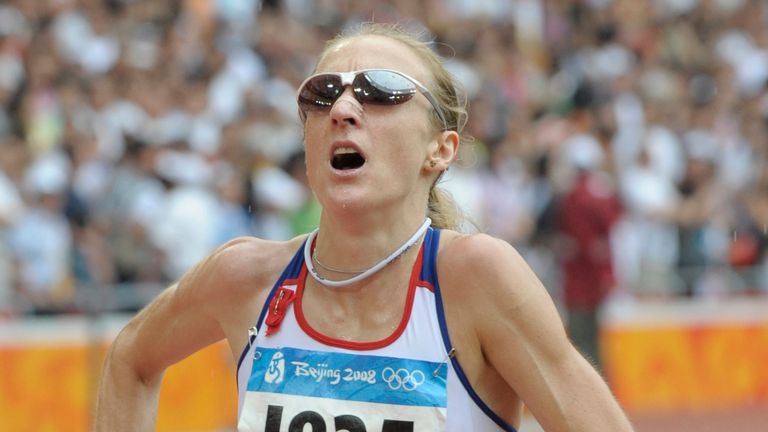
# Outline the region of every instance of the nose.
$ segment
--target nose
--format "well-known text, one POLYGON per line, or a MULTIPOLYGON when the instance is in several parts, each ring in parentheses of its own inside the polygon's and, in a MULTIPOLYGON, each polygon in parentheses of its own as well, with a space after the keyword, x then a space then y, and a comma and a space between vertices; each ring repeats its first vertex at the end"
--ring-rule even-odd
POLYGON ((333 124, 338 126, 342 126, 346 125, 351 126, 357 126, 360 124, 362 116, 362 106, 357 100, 351 86, 347 86, 342 93, 334 103, 330 111, 330 117, 333 124))

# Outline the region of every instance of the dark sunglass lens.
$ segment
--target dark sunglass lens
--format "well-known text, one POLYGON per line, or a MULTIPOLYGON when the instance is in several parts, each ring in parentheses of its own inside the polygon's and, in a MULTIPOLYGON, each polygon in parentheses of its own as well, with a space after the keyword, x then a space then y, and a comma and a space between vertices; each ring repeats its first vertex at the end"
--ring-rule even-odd
POLYGON ((341 92, 341 81, 337 75, 320 75, 313 78, 306 82, 299 93, 298 100, 299 106, 302 111, 323 110, 330 109, 338 96, 341 92))
POLYGON ((396 73, 385 71, 367 71, 355 77, 354 84, 354 90, 361 102, 366 103, 384 105, 393 105, 403 103, 411 99, 417 90, 414 84, 406 78, 396 73))

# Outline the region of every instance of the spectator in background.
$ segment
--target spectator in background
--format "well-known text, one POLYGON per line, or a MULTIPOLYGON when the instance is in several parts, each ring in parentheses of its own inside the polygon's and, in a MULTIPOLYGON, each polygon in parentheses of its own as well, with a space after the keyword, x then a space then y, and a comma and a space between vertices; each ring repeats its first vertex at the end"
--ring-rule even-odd
POLYGON ((248 197, 249 189, 247 184, 248 180, 242 173, 237 171, 229 163, 221 162, 213 167, 214 173, 214 188, 218 204, 216 208, 216 224, 217 228, 215 244, 221 244, 237 237, 253 235, 255 231, 251 213, 252 209, 248 197))
POLYGON ((658 212, 656 216, 677 225, 679 234, 679 258, 677 268, 683 284, 682 295, 691 296, 702 293, 704 289, 704 277, 709 269, 709 264, 722 246, 724 240, 722 234, 726 195, 717 177, 718 146, 707 135, 691 132, 687 135, 686 148, 688 157, 685 176, 680 186, 681 198, 678 205, 658 212))
POLYGON ((635 164, 628 167, 621 177, 621 193, 626 211, 625 218, 620 224, 617 242, 621 244, 621 250, 616 252, 621 259, 624 282, 629 290, 639 297, 669 297, 679 294, 683 288, 674 276, 678 259, 679 242, 677 225, 671 221, 656 217, 656 215, 676 208, 680 199, 680 194, 674 179, 664 173, 662 163, 649 146, 650 136, 642 145, 635 164))
POLYGON ((126 139, 126 149, 122 158, 117 164, 106 195, 101 205, 99 217, 103 219, 110 250, 115 269, 115 278, 113 282, 121 283, 148 282, 162 280, 161 262, 158 251, 149 239, 149 231, 160 215, 165 192, 162 183, 154 174, 155 159, 159 149, 129 135, 126 139))
POLYGON ((75 287, 73 283, 71 267, 73 240, 69 223, 64 214, 68 187, 69 164, 65 156, 58 154, 51 154, 46 157, 37 160, 26 171, 24 181, 25 192, 29 198, 29 209, 10 227, 9 238, 15 261, 17 290, 26 311, 36 314, 58 313, 71 310, 75 287))
POLYGON ((488 168, 482 172, 481 177, 482 181, 481 186, 483 211, 481 224, 488 233, 503 239, 513 245, 527 245, 534 229, 535 217, 535 191, 525 161, 513 153, 511 145, 498 144, 490 149, 489 164, 488 168))
POLYGON ((18 223, 25 210, 25 206, 19 186, 20 173, 18 168, 23 167, 23 159, 25 154, 23 144, 20 140, 10 138, 0 142, 0 317, 13 312, 14 296, 14 278, 12 249, 7 234, 8 229, 18 223))
POLYGON ((566 141, 563 151, 575 171, 571 185, 560 199, 557 210, 560 231, 562 235, 562 271, 564 300, 567 311, 567 324, 570 336, 577 348, 600 368, 598 311, 616 284, 611 246, 612 230, 621 213, 621 206, 612 179, 603 172, 604 154, 598 142, 587 134, 566 141))
POLYGON ((733 267, 743 284, 741 288, 746 292, 753 293, 768 292, 768 280, 766 271, 768 244, 768 159, 764 153, 756 163, 758 170, 755 187, 740 197, 734 212, 735 217, 733 238, 728 250, 728 263, 733 267))
POLYGON ((151 226, 150 238, 154 246, 161 252, 164 265, 163 271, 166 280, 177 280, 184 272, 214 249, 218 245, 220 221, 218 214, 219 203, 215 194, 209 187, 213 180, 213 168, 204 158, 181 145, 176 144, 176 148, 164 148, 158 156, 155 163, 156 173, 162 180, 166 188, 158 218, 151 226))

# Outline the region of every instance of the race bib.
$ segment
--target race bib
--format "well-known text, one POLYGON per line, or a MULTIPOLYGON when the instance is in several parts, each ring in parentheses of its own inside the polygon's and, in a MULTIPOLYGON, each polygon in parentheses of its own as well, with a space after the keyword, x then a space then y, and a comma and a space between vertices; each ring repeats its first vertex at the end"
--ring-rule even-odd
POLYGON ((316 432, 337 431, 360 432, 404 432, 445 430, 447 398, 446 384, 447 368, 445 363, 440 363, 389 357, 313 351, 290 348, 256 348, 254 355, 253 366, 248 383, 241 417, 237 427, 241 431, 288 432, 316 432))

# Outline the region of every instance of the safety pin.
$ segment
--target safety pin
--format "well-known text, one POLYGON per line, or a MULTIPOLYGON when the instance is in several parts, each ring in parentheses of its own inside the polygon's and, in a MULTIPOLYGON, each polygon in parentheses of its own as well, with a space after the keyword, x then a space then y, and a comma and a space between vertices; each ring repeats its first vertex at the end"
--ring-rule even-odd
POLYGON ((285 291, 281 289, 279 292, 278 297, 275 303, 275 305, 273 309, 273 315, 277 315, 278 314, 278 310, 280 303, 282 300, 285 294, 285 291))
POLYGON ((433 372, 433 377, 438 377, 441 368, 448 360, 453 358, 455 355, 456 350, 453 346, 435 370, 433 372))
POLYGON ((257 336, 258 332, 257 326, 254 325, 248 329, 249 338, 248 341, 248 348, 250 349, 251 346, 253 342, 257 336))

